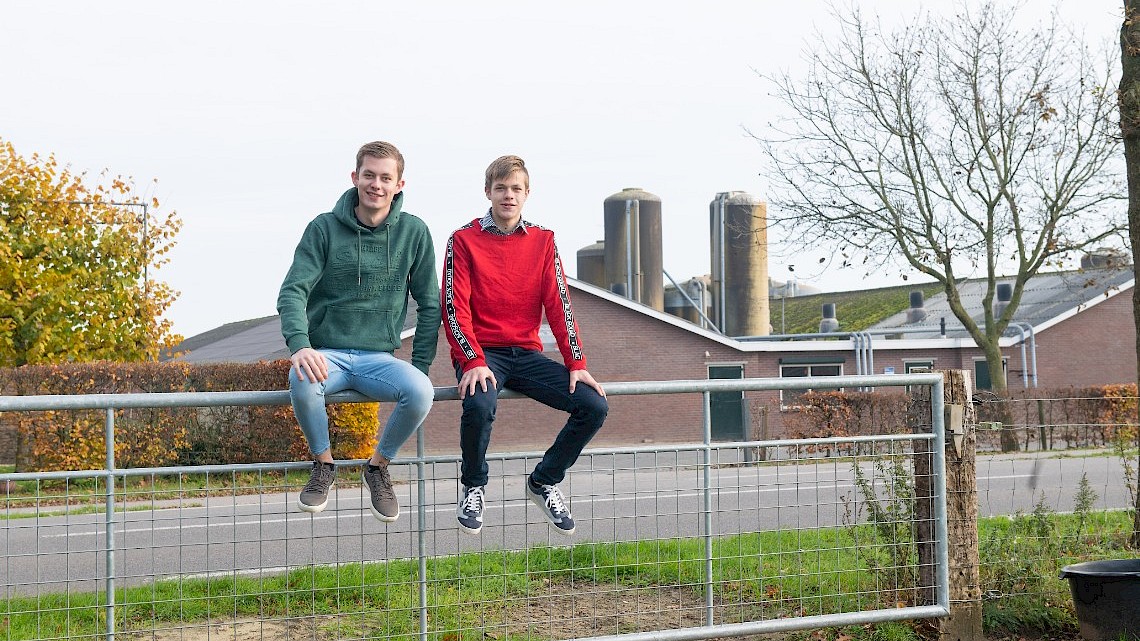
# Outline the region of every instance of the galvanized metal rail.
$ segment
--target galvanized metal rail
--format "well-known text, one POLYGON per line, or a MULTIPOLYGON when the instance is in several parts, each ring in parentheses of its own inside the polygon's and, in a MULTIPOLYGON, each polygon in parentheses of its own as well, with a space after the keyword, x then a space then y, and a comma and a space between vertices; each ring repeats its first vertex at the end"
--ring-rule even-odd
MULTIPOLYGON (((724 380, 695 380, 607 383, 608 396, 699 393, 704 397, 703 442, 672 447, 672 451, 699 450, 704 551, 705 626, 591 637, 596 641, 694 640, 918 618, 945 616, 949 611, 949 590, 943 409, 943 377, 939 374, 887 375, 724 380), (917 439, 933 440, 935 525, 936 603, 931 605, 775 619, 729 624, 714 623, 713 579, 713 447, 800 447, 868 442, 913 441, 917 439), (766 440, 714 445, 711 431, 710 394, 718 392, 884 387, 932 386, 931 433, 867 437, 766 440)), ((115 463, 115 409, 142 408, 288 405, 290 399, 287 391, 226 392, 19 396, 0 397, 0 411, 105 410, 106 463, 104 470, 2 474, 0 481, 100 478, 104 480, 106 591, 106 641, 113 641, 116 634, 116 576, 115 549, 116 477, 174 474, 260 471, 305 468, 309 463, 288 463, 118 469, 115 463)), ((432 555, 426 538, 428 523, 425 501, 419 500, 416 512, 417 554, 419 561, 420 635, 425 641, 429 635, 427 561, 432 555)), ((417 457, 396 459, 395 463, 414 464, 418 497, 426 496, 427 465, 448 461, 455 457, 426 457, 422 430, 417 433, 417 457)), ((656 447, 597 448, 586 451, 594 455, 670 451, 670 447, 656 447)), ((371 400, 352 392, 329 396, 329 402, 363 402, 371 400)), ((459 400, 455 389, 436 387, 436 401, 459 400)), ((500 398, 519 398, 516 392, 505 391, 500 398)))

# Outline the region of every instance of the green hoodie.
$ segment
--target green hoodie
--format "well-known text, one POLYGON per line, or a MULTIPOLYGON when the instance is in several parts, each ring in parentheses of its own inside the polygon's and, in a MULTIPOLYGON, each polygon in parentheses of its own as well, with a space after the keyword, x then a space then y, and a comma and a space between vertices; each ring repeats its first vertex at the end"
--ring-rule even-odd
POLYGON ((441 313, 433 243, 426 223, 401 209, 404 193, 396 194, 385 222, 374 231, 358 223, 353 212, 358 202, 357 188, 351 188, 342 195, 331 212, 319 215, 309 223, 295 251, 293 262, 281 287, 277 305, 283 334, 291 354, 305 347, 394 352, 400 345, 400 335, 406 316, 409 293, 417 302, 417 321, 410 362, 426 374, 436 352, 441 313))

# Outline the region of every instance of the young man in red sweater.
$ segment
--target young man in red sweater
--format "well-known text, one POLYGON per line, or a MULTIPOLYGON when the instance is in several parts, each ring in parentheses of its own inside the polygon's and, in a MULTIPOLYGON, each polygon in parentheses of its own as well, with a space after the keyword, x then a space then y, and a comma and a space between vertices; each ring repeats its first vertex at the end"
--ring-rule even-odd
POLYGON ((563 271, 552 232, 522 219, 523 206, 529 194, 529 175, 521 157, 503 155, 486 169, 485 192, 491 204, 489 212, 454 232, 447 243, 441 294, 445 325, 463 409, 460 424, 463 493, 456 512, 461 530, 474 534, 482 528, 488 470, 486 455, 500 389, 509 388, 571 415, 526 482, 526 495, 539 507, 556 531, 569 536, 575 532, 575 523, 558 484, 604 421, 609 409, 602 386, 589 374, 563 271), (539 332, 543 311, 564 360, 561 364, 543 356, 539 332))

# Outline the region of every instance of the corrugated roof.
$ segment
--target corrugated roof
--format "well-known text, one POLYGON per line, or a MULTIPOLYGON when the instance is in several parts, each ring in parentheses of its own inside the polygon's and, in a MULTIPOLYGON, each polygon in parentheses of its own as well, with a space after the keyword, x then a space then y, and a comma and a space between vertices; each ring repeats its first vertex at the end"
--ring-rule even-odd
MULTIPOLYGON (((1020 303, 1014 314, 1014 321, 1026 323, 1033 327, 1038 327, 1063 315, 1081 309, 1117 293, 1132 281, 1134 276, 1130 266, 1126 269, 1091 269, 1037 274, 1026 283, 1020 303)), ((945 292, 927 298, 924 305, 927 315, 923 322, 908 325, 906 309, 894 314, 871 326, 876 329, 911 328, 938 329, 941 318, 946 318, 948 337, 965 337, 967 334, 951 311, 945 292)), ((975 322, 981 325, 984 317, 982 301, 986 288, 985 279, 964 281, 959 286, 961 300, 975 322)), ((906 337, 920 338, 931 334, 914 334, 906 337)))
MULTIPOLYGON (((241 363, 287 359, 290 355, 281 332, 279 316, 275 315, 261 318, 230 323, 187 339, 174 348, 173 352, 179 355, 170 360, 191 363, 241 363)), ((415 327, 417 315, 415 310, 408 310, 403 329, 407 330, 415 327)))

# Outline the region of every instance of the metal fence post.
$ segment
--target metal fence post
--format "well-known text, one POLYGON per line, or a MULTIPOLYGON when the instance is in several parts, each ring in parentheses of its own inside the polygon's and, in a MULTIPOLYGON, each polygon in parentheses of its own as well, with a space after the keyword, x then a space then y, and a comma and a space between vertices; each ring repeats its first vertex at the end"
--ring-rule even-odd
POLYGON ((419 591, 420 601, 420 640, 427 641, 428 636, 428 608, 426 536, 427 526, 425 499, 426 486, 424 457, 425 443, 424 430, 422 426, 417 429, 417 460, 416 464, 417 476, 417 491, 418 549, 417 549, 420 579, 419 591))
POLYGON ((705 587, 706 617, 707 625, 711 626, 715 624, 714 612, 713 575, 712 511, 711 478, 711 394, 708 390, 703 395, 703 442, 702 457, 703 461, 702 470, 705 559, 705 587))
POLYGON ((106 448, 105 459, 106 478, 105 485, 106 493, 105 506, 106 576, 106 641, 113 641, 115 637, 115 539, 114 535, 115 479, 114 475, 115 465, 114 408, 106 408, 105 441, 106 448))

